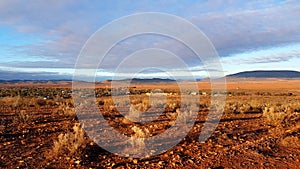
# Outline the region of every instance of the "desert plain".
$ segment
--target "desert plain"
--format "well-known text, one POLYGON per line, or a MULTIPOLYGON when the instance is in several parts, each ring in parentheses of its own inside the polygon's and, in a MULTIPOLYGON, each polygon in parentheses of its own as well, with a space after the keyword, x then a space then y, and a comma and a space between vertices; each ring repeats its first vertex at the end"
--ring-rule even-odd
MULTIPOLYGON (((182 138, 180 142, 162 154, 140 158, 131 157, 131 151, 139 151, 130 149, 130 144, 122 148, 128 153, 127 157, 118 156, 104 149, 85 133, 75 112, 76 107, 73 100, 72 91, 72 82, 37 82, 1 83, 0 85, 0 168, 210 168, 214 169, 231 168, 299 168, 300 164, 300 79, 228 79, 226 85, 226 100, 223 113, 215 130, 205 142, 199 142, 198 138, 209 113, 210 107, 210 100, 213 94, 211 90, 211 84, 206 81, 198 81, 199 93, 194 97, 198 97, 196 120, 186 136, 182 138)), ((148 138, 162 133, 168 130, 179 116, 181 108, 185 106, 180 103, 180 95, 190 95, 190 93, 181 93, 176 82, 162 83, 143 83, 131 84, 128 95, 130 100, 125 103, 118 103, 121 109, 131 111, 131 106, 142 112, 146 112, 151 106, 148 95, 157 88, 166 93, 166 103, 162 103, 163 110, 157 119, 144 123, 138 123, 130 120, 118 112, 111 96, 110 81, 95 83, 95 95, 97 106, 110 127, 129 137, 148 138)), ((181 119, 180 125, 184 126, 185 121, 181 119)), ((121 94, 115 98, 122 98, 121 94)), ((82 97, 82 101, 89 98, 82 97)), ((187 84, 191 82, 178 82, 187 84)), ((106 138, 108 143, 110 138, 106 138)), ((165 140, 166 145, 169 140, 165 140)))

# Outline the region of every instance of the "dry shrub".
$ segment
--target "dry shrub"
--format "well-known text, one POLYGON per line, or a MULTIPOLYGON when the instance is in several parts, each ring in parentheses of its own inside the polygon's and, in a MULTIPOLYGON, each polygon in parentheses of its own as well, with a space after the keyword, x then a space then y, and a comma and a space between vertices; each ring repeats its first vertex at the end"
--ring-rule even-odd
POLYGON ((73 127, 73 131, 70 131, 66 133, 62 134, 61 133, 58 137, 58 140, 54 141, 54 144, 52 150, 47 155, 51 157, 59 156, 63 155, 70 156, 76 155, 80 155, 81 151, 85 148, 88 142, 88 141, 85 136, 84 133, 83 129, 81 128, 79 123, 76 123, 73 127))
POLYGON ((240 113, 243 113, 241 114, 248 112, 250 112, 252 107, 251 106, 250 104, 243 104, 240 108, 240 113))
POLYGON ((23 123, 27 123, 31 121, 32 117, 29 113, 26 112, 26 110, 21 110, 19 114, 19 121, 23 123))
POLYGON ((28 102, 26 106, 31 107, 36 107, 37 103, 37 99, 33 97, 33 98, 28 99, 28 102))
POLYGON ((166 109, 170 110, 171 111, 176 111, 177 108, 180 108, 180 104, 178 103, 167 103, 166 105, 166 109))
POLYGON ((285 146, 283 147, 296 148, 300 148, 300 139, 298 137, 294 136, 289 136, 287 137, 286 137, 280 141, 280 145, 285 146))
POLYGON ((266 118, 266 122, 271 125, 275 125, 276 126, 281 125, 282 121, 285 119, 286 115, 286 113, 280 112, 275 112, 274 107, 270 107, 270 108, 265 107, 265 109, 263 111, 263 118, 264 116, 266 118))
POLYGON ((270 108, 266 107, 263 111, 263 116, 268 124, 273 126, 269 131, 269 135, 272 137, 277 138, 278 140, 277 144, 283 147, 292 148, 300 148, 300 140, 298 134, 300 130, 299 116, 296 111, 295 113, 293 107, 290 105, 281 105, 277 104, 277 106, 270 106, 270 108))
POLYGON ((23 108, 24 107, 29 106, 30 102, 30 98, 20 97, 21 96, 18 96, 14 97, 5 97, 0 99, 0 105, 7 106, 11 107, 15 109, 23 108))
POLYGON ((246 102, 235 100, 236 101, 231 101, 226 103, 224 109, 225 113, 230 114, 234 113, 235 114, 241 114, 255 112, 261 112, 261 105, 256 102, 246 102))
POLYGON ((236 103, 227 103, 226 105, 225 103, 224 111, 229 114, 235 113, 236 115, 238 112, 238 104, 236 103))
POLYGON ((131 128, 134 132, 134 137, 141 138, 149 137, 149 131, 146 127, 144 130, 136 126, 134 126, 131 128))
POLYGON ((73 99, 64 99, 65 104, 71 107, 74 107, 74 103, 73 99))
POLYGON ((130 145, 127 149, 123 150, 126 152, 133 153, 141 153, 145 151, 146 147, 145 148, 145 143, 144 141, 147 136, 148 138, 150 133, 148 129, 144 129, 144 130, 136 126, 134 126, 131 128, 134 132, 134 135, 130 137, 130 142, 129 140, 130 145))
POLYGON ((144 112, 148 110, 149 109, 149 105, 141 103, 138 104, 134 105, 131 105, 130 108, 130 114, 134 114, 140 112, 144 112))
POLYGON ((11 105, 13 105, 13 107, 17 108, 15 107, 19 107, 21 99, 20 95, 19 97, 18 95, 15 99, 15 102, 11 105))
POLYGON ((22 105, 22 103, 23 99, 19 96, 13 98, 13 103, 7 103, 13 106, 15 108, 23 106, 22 105))
POLYGON ((67 105, 65 105, 61 104, 61 106, 60 104, 57 111, 60 116, 73 117, 75 116, 75 109, 67 105))

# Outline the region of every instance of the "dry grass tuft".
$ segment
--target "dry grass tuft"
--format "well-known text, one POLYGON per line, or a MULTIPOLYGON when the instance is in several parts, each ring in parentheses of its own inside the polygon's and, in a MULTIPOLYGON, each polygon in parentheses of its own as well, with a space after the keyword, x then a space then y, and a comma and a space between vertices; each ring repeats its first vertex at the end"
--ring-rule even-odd
POLYGON ((136 126, 134 126, 131 128, 134 132, 134 134, 131 138, 130 136, 130 147, 124 150, 127 151, 130 153, 141 153, 146 149, 144 141, 147 136, 148 138, 150 133, 148 129, 144 129, 144 130, 136 126))
POLYGON ((23 123, 27 123, 31 121, 32 120, 32 116, 25 110, 21 110, 19 114, 19 121, 23 123))
POLYGON ((285 146, 283 147, 296 148, 300 148, 300 139, 298 137, 294 136, 289 136, 287 137, 286 137, 280 141, 280 145, 285 146))
POLYGON ((73 127, 73 131, 69 131, 68 133, 61 134, 58 136, 58 140, 54 141, 54 144, 52 149, 49 153, 48 156, 52 157, 64 155, 68 156, 79 155, 80 155, 81 151, 85 148, 88 142, 88 141, 85 136, 84 133, 83 129, 81 128, 79 123, 76 123, 73 127))
POLYGON ((269 125, 273 125, 277 126, 281 125, 282 121, 285 119, 286 115, 286 113, 282 112, 276 112, 274 111, 274 107, 270 107, 270 108, 265 107, 265 109, 263 111, 263 117, 267 118, 266 119, 266 121, 269 125))
POLYGON ((75 117, 76 113, 75 114, 75 109, 71 107, 68 105, 60 104, 62 105, 59 105, 58 109, 57 113, 58 111, 58 115, 62 116, 71 117, 75 117))

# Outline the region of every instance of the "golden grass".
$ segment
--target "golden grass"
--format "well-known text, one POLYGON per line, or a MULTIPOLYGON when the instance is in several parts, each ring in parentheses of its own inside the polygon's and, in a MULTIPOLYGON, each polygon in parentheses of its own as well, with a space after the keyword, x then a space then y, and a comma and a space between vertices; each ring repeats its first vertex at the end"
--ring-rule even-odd
POLYGON ((86 146, 88 142, 87 137, 86 139, 85 134, 79 123, 76 123, 73 127, 73 131, 68 131, 70 132, 60 134, 57 139, 57 140, 54 141, 53 146, 53 147, 50 152, 46 153, 46 156, 56 158, 54 157, 63 156, 68 156, 79 155, 81 152, 86 146))

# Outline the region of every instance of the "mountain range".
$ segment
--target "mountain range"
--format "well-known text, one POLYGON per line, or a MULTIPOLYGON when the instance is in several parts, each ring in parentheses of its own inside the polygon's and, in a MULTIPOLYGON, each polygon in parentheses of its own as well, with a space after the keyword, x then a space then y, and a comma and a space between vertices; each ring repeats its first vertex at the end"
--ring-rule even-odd
POLYGON ((246 71, 233 74, 225 76, 228 78, 300 78, 300 72, 296 71, 284 70, 259 70, 255 71, 246 71))
MULTIPOLYGON (((245 79, 249 78, 253 79, 258 78, 258 79, 269 78, 288 79, 291 79, 300 78, 300 72, 296 71, 286 70, 257 70, 255 71, 246 71, 228 75, 225 77, 228 79, 237 79, 241 78, 245 79)), ((27 78, 23 78, 25 77, 24 75, 21 79, 22 76, 17 74, 6 74, 3 76, 1 76, 2 74, 0 73, 0 83, 9 83, 30 82, 46 82, 50 81, 54 82, 67 81, 72 81, 72 77, 65 77, 61 78, 57 77, 55 79, 55 75, 51 76, 51 78, 44 78, 44 76, 37 76, 40 78, 33 78, 35 79, 27 78), (7 76, 9 76, 11 75, 15 78, 13 80, 9 80, 7 76)), ((133 79, 129 79, 117 80, 120 81, 130 81, 133 83, 149 83, 168 82, 173 82, 176 80, 164 78, 155 78, 143 79, 135 78, 133 79)), ((201 79, 203 80, 207 79, 206 77, 205 79, 201 79)), ((105 80, 108 81, 112 81, 110 80, 105 80)))

